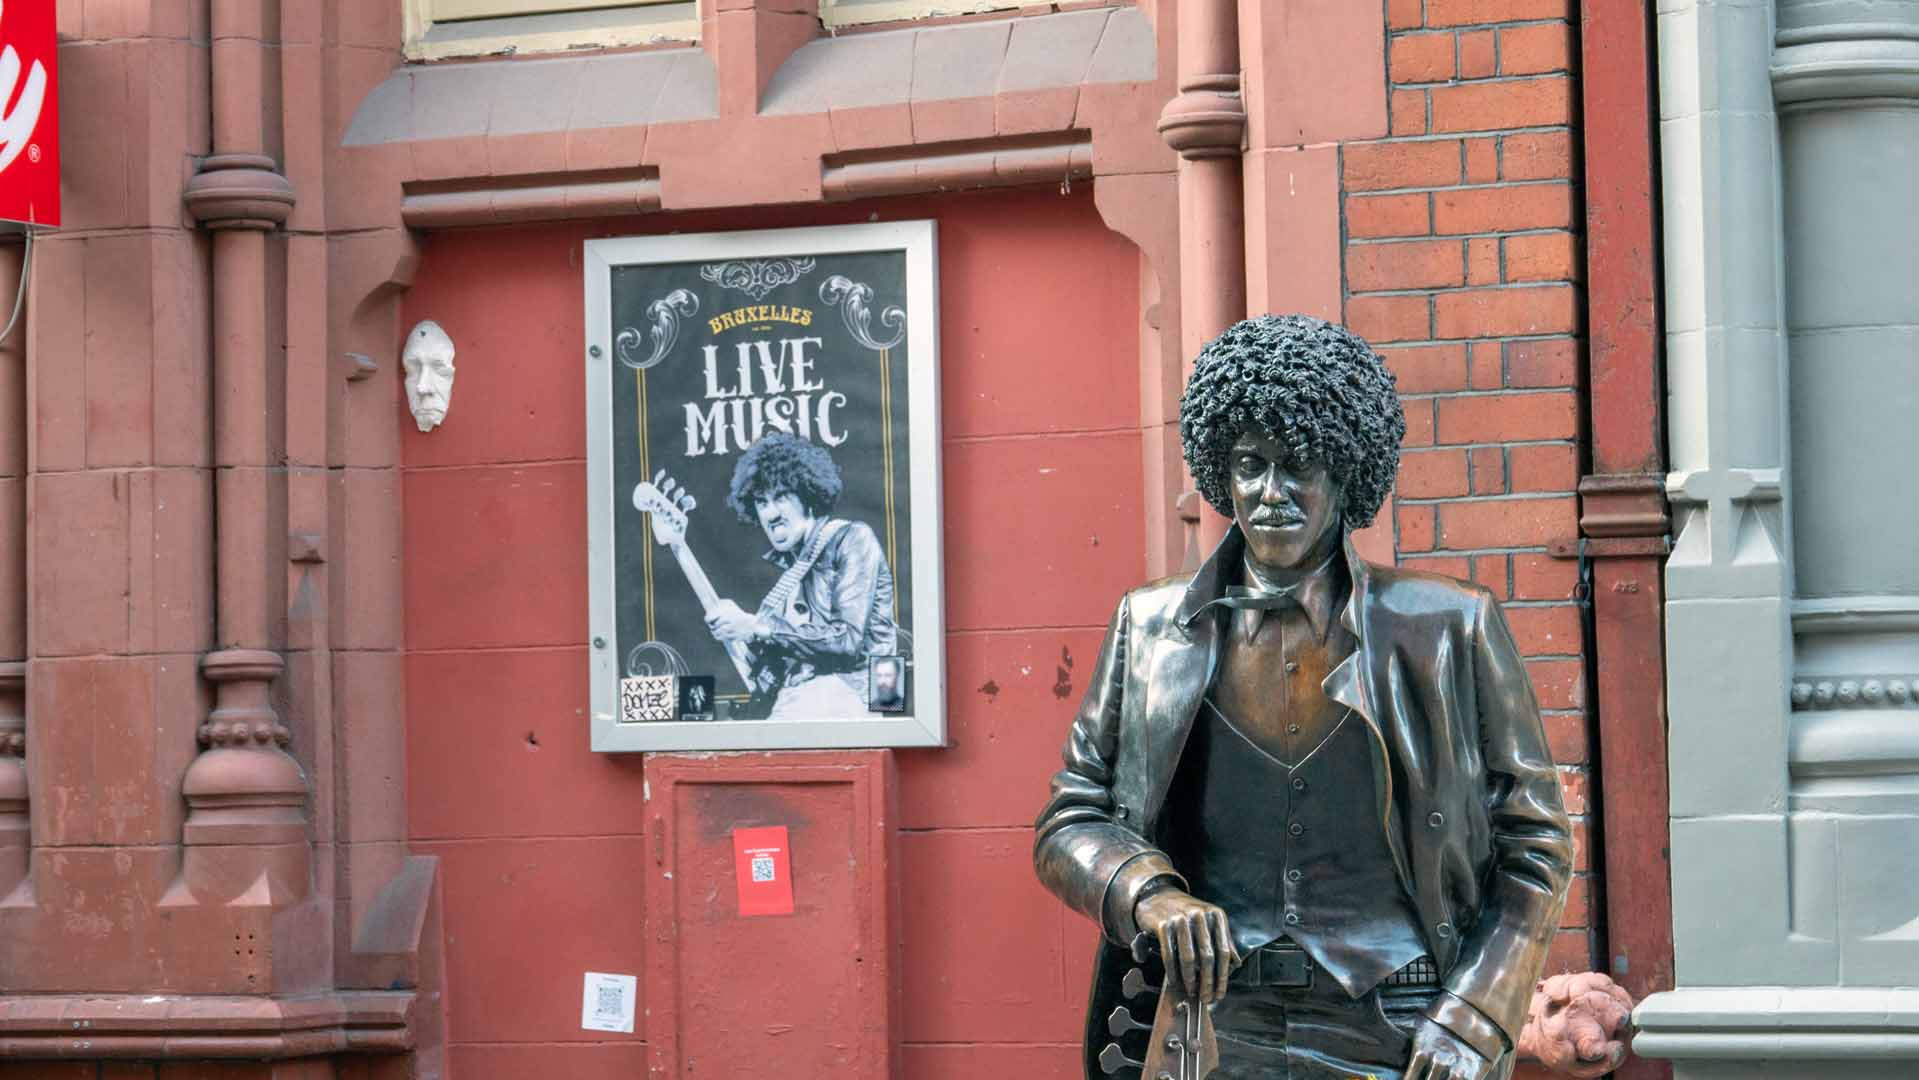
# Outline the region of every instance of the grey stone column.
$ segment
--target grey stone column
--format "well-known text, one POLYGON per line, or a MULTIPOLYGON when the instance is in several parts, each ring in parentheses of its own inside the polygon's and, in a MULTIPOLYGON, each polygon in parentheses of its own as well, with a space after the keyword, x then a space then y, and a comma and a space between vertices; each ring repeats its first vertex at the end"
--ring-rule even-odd
POLYGON ((1685 508, 1667 578, 1676 989, 1641 1004, 1636 1052, 1673 1059, 1679 1080, 1756 1076, 1882 1080, 1919 1073, 1919 994, 1894 989, 1919 969, 1919 649, 1919 508, 1902 483, 1919 451, 1919 0, 1661 0, 1660 50, 1674 502, 1685 508))
POLYGON ((1838 982, 1851 986, 1911 986, 1919 969, 1919 505, 1910 480, 1919 461, 1919 0, 1781 0, 1772 70, 1782 136, 1790 367, 1796 655, 1790 763, 1795 843, 1810 865, 1793 892, 1808 931, 1838 944, 1838 982))

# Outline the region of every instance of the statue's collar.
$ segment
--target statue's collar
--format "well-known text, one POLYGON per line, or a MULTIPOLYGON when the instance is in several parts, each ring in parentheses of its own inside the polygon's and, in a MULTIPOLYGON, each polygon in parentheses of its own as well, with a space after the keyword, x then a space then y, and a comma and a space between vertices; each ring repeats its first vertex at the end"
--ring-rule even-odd
MULTIPOLYGON (((1210 605, 1228 595, 1244 554, 1245 541, 1237 523, 1231 525, 1218 546, 1195 574, 1178 610, 1178 623, 1187 627, 1210 605)), ((1358 625, 1355 601, 1364 595, 1369 582, 1370 568, 1357 554, 1352 546, 1350 530, 1343 530, 1340 551, 1335 557, 1343 559, 1351 586, 1339 622, 1357 637, 1358 625)), ((1323 637, 1325 629, 1316 618, 1315 629, 1323 637)), ((1310 586, 1315 579, 1310 578, 1302 587, 1310 586)), ((1330 574, 1317 574, 1321 578, 1330 578, 1330 574)), ((1329 595, 1322 603, 1331 604, 1329 595)), ((1308 608, 1309 615, 1317 614, 1308 608)))

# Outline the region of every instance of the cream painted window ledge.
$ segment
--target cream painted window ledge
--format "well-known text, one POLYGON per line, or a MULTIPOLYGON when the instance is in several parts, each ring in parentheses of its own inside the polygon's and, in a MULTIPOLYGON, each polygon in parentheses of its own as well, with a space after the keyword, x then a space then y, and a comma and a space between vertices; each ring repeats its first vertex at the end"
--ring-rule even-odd
POLYGON ((416 61, 520 53, 549 53, 696 41, 700 34, 695 0, 657 0, 653 2, 593 3, 589 0, 405 0, 406 59, 416 61))

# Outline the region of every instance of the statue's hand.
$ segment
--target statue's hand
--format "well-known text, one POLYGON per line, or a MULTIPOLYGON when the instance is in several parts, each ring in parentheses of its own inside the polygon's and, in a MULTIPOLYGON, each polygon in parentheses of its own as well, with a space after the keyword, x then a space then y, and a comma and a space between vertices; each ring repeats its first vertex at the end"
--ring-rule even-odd
POLYGON ((1420 1021, 1407 1067, 1402 1075, 1404 1080, 1482 1080, 1490 1074, 1492 1063, 1442 1025, 1430 1019, 1420 1021))
POLYGON ((1166 888, 1148 894, 1136 904, 1135 921, 1141 930, 1156 937, 1168 979, 1180 978, 1189 996, 1213 1004, 1225 996, 1227 979, 1241 960, 1232 941, 1225 912, 1217 906, 1199 900, 1178 888, 1166 888))

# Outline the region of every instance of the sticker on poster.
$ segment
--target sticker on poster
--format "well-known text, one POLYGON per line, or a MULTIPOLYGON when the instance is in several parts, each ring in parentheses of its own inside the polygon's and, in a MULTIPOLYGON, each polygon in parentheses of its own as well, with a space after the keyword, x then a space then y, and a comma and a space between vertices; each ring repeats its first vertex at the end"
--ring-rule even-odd
POLYGON ((620 685, 620 723, 642 723, 670 721, 676 718, 675 709, 678 700, 677 677, 669 675, 653 676, 630 676, 622 679, 620 685))
POLYGON ((739 898, 739 912, 742 917, 794 914, 795 909, 787 826, 737 828, 733 833, 736 858, 736 874, 739 898))
POLYGON ((868 707, 876 713, 901 713, 907 711, 910 698, 909 681, 910 660, 901 656, 873 656, 867 662, 868 707))
POLYGON ((707 722, 715 719, 716 700, 715 677, 710 675, 697 676, 679 676, 677 681, 678 720, 685 722, 707 722))

